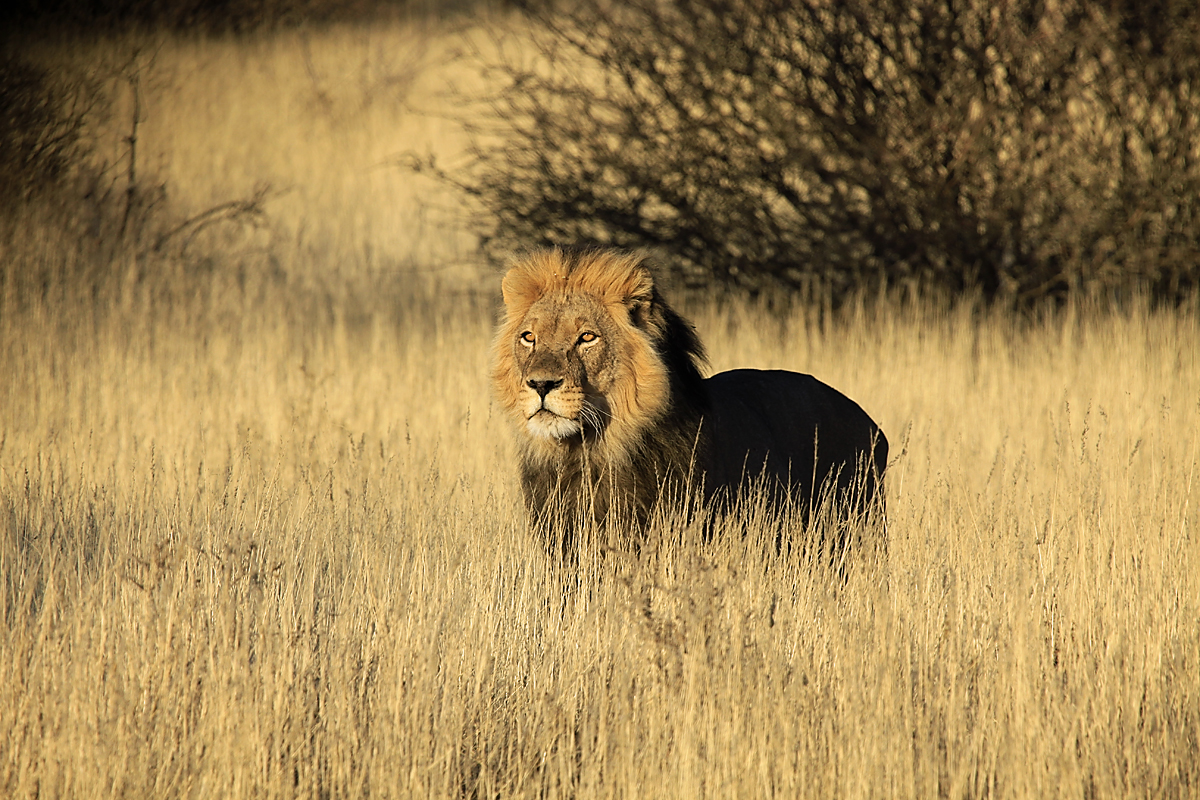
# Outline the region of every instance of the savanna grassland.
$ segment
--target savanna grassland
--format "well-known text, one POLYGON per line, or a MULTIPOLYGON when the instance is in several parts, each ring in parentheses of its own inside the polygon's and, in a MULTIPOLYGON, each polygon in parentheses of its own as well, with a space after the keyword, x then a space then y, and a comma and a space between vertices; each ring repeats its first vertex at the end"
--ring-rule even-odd
MULTIPOLYGON (((570 574, 548 562, 525 526, 505 425, 489 398, 487 349, 496 315, 498 276, 473 268, 453 196, 394 166, 406 151, 454 154, 462 141, 439 111, 439 86, 468 77, 442 65, 451 39, 412 28, 345 28, 250 39, 121 41, 42 54, 139 66, 139 158, 181 220, 268 184, 261 218, 230 216, 147 248, 74 242, 34 215, 7 239, 0 310, 0 792, 5 797, 1193 797, 1200 793, 1200 330, 1196 309, 1106 308, 1080 301, 1038 316, 986 310, 966 299, 867 298, 838 312, 693 297, 685 303, 717 370, 743 365, 808 371, 859 401, 891 438, 886 559, 858 564, 844 582, 798 557, 776 557, 759 528, 706 540, 685 524, 666 524, 640 553, 585 554, 570 574)), ((120 173, 127 108, 117 107, 108 157, 120 173)))

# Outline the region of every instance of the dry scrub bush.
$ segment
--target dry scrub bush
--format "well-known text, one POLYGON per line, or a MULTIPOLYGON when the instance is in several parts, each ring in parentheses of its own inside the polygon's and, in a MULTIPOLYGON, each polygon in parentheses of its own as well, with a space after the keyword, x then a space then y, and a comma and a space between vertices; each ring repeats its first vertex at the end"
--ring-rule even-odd
POLYGON ((598 243, 654 247, 688 280, 760 287, 779 284, 842 294, 854 286, 913 283, 953 290, 978 286, 985 295, 1025 303, 1072 292, 1123 292, 1141 286, 1170 301, 1187 296, 1196 285, 1200 236, 1193 199, 1200 191, 1199 11, 1187 2, 1165 3, 1151 14, 1139 5, 941 0, 830 3, 765 0, 682 0, 617 3, 597 1, 533 7, 534 32, 492 61, 509 85, 488 101, 507 128, 482 137, 468 167, 439 173, 475 194, 489 212, 478 225, 493 254, 532 244, 598 243))
POLYGON ((47 190, 63 178, 83 153, 82 130, 87 111, 85 98, 56 83, 54 75, 10 53, 0 51, 0 181, 6 187, 0 195, 0 211, 8 211, 19 203, 28 201, 33 194, 47 190))

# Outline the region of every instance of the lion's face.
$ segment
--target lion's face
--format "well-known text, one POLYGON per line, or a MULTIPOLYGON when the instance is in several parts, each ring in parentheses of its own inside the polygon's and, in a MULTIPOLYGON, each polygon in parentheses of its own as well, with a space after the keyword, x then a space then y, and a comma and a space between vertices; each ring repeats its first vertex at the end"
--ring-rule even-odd
POLYGON ((615 464, 625 461, 637 436, 660 418, 670 399, 668 372, 658 353, 661 333, 650 276, 637 259, 598 255, 570 258, 551 250, 515 263, 503 281, 505 316, 494 344, 493 381, 497 397, 518 427, 526 457, 546 460, 579 443, 588 443, 589 458, 615 464))
POLYGON ((531 306, 509 343, 518 378, 517 406, 525 421, 525 429, 531 436, 558 439, 601 433, 612 415, 608 394, 618 379, 620 366, 616 354, 621 348, 621 333, 608 311, 591 297, 583 294, 543 297, 531 306))

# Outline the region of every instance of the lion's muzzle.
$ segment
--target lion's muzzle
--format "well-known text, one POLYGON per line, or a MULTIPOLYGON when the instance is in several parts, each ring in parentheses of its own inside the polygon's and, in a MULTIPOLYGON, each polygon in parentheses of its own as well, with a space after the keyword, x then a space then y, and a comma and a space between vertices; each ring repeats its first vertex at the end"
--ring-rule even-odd
POLYGON ((564 387, 564 379, 535 377, 526 380, 522 395, 527 428, 532 435, 556 439, 564 439, 578 434, 581 428, 577 418, 582 394, 564 387))

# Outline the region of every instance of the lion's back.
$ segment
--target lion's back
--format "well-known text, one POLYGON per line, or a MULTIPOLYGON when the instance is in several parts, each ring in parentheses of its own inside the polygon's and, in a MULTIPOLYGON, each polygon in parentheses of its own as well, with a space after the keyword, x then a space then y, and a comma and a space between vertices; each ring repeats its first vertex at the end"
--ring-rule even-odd
POLYGON ((742 369, 715 374, 704 382, 709 408, 706 417, 705 487, 708 495, 737 490, 765 474, 772 486, 785 489, 795 501, 810 501, 818 496, 824 481, 832 475, 841 501, 861 509, 875 497, 887 459, 887 442, 881 430, 856 402, 810 375, 792 372, 742 369))

